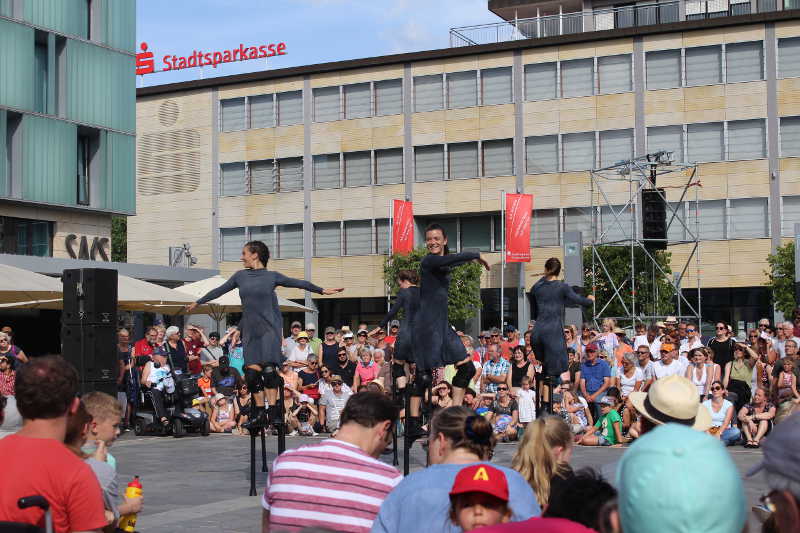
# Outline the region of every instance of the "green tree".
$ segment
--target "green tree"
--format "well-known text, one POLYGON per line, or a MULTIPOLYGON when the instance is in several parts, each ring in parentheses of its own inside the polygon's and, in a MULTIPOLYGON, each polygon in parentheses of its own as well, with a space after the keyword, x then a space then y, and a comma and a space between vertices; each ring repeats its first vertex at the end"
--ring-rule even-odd
MULTIPOLYGON (((598 312, 610 301, 609 305, 599 316, 604 317, 628 316, 619 297, 614 296, 615 286, 620 289, 619 294, 630 312, 632 308, 632 298, 630 278, 631 274, 631 251, 629 247, 617 246, 600 246, 596 248, 605 266, 605 272, 599 261, 595 259, 595 279, 592 275, 592 247, 585 247, 583 253, 585 287, 589 292, 593 286, 596 300, 596 308, 598 312)), ((634 251, 636 307, 636 315, 664 315, 674 313, 676 308, 675 291, 669 277, 663 276, 648 258, 644 251, 637 247, 634 251)), ((670 253, 665 251, 655 251, 651 253, 664 272, 670 273, 670 253)))
POLYGON ((767 260, 770 266, 770 271, 764 273, 768 274, 769 281, 768 285, 771 290, 775 309, 783 313, 785 317, 790 317, 796 306, 794 291, 795 275, 795 246, 792 240, 785 245, 777 248, 775 253, 768 255, 767 260))
MULTIPOLYGON (((482 307, 480 296, 480 280, 483 267, 479 264, 471 262, 456 267, 451 270, 451 279, 448 298, 448 316, 451 323, 466 320, 476 315, 478 310, 482 307)), ((409 255, 396 254, 387 257, 384 262, 384 280, 393 296, 399 289, 396 279, 399 270, 412 270, 420 273, 420 264, 423 257, 428 253, 426 248, 422 247, 413 250, 409 255)))
POLYGON ((111 239, 111 261, 116 262, 127 262, 127 218, 120 216, 112 216, 111 239))

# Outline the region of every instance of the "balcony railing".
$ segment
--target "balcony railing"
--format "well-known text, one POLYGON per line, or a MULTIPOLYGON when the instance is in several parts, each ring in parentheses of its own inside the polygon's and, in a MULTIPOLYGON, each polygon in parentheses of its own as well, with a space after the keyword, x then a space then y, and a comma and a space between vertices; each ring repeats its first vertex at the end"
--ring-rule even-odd
MULTIPOLYGON (((549 37, 586 32, 677 22, 681 20, 679 2, 674 1, 609 8, 536 17, 504 22, 454 28, 450 29, 450 47, 457 47, 517 40, 549 37)), ((709 0, 686 0, 685 5, 685 20, 691 20, 748 14, 756 7, 755 12, 765 12, 778 10, 778 4, 784 2, 793 4, 794 0, 709 0)))

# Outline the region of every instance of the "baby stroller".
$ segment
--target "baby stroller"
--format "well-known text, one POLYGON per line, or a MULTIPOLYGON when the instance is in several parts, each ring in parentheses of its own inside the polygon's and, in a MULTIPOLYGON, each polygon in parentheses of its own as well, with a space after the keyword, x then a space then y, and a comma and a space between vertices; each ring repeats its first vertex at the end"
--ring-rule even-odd
POLYGON ((161 392, 166 415, 170 421, 169 425, 162 424, 156 415, 152 400, 152 391, 145 389, 141 390, 140 407, 135 414, 134 431, 137 436, 149 434, 165 436, 171 433, 175 438, 179 438, 189 433, 198 433, 203 436, 208 436, 210 432, 210 422, 206 414, 192 405, 192 400, 200 395, 200 390, 196 379, 186 374, 176 374, 170 357, 168 355, 170 363, 170 373, 175 387, 166 388, 161 392))

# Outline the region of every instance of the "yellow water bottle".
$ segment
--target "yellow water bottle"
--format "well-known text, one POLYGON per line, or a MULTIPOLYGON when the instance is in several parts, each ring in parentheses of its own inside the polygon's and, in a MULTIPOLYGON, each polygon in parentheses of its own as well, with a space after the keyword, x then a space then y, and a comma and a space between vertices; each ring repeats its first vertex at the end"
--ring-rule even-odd
MULTIPOLYGON (((132 482, 128 483, 125 493, 125 498, 131 498, 142 497, 143 493, 142 485, 139 480, 139 476, 135 476, 132 482)), ((137 513, 131 513, 125 515, 120 518, 119 527, 122 530, 128 533, 134 533, 137 519, 137 513)))

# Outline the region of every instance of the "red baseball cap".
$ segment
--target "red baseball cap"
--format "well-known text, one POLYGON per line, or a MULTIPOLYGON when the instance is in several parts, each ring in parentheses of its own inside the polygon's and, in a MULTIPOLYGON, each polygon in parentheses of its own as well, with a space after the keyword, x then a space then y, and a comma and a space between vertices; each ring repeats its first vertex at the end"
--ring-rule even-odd
POLYGON ((595 343, 590 343, 586 345, 585 350, 585 351, 589 351, 598 352, 599 350, 599 345, 595 343))
POLYGON ((494 467, 487 464, 477 464, 466 467, 459 471, 455 478, 453 486, 449 494, 452 496, 472 492, 479 492, 491 495, 497 498, 507 502, 509 498, 508 484, 504 472, 494 467))

